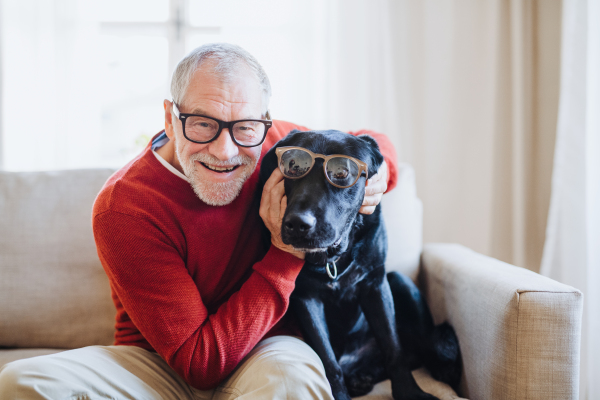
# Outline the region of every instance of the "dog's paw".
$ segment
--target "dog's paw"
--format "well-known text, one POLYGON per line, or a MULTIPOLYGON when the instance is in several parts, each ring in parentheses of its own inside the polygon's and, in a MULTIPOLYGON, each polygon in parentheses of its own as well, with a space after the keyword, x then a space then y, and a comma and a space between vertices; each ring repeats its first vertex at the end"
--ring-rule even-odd
POLYGON ((372 390, 374 386, 373 377, 366 375, 357 375, 353 376, 346 376, 345 380, 348 391, 351 397, 356 397, 364 395, 368 393, 372 390))

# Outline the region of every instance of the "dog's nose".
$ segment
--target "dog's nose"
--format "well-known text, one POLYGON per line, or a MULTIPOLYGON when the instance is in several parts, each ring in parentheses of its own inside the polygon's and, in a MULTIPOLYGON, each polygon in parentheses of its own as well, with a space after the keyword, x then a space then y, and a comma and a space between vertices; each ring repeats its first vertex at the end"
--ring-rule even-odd
POLYGON ((316 218, 312 214, 308 213, 296 213, 292 214, 289 214, 284 218, 283 223, 284 228, 288 234, 295 236, 304 235, 308 233, 313 229, 316 224, 316 218))

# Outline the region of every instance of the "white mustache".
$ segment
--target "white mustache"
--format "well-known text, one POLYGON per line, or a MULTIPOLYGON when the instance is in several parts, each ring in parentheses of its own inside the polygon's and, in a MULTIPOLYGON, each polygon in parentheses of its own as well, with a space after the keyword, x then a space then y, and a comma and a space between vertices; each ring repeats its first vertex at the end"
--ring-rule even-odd
POLYGON ((253 160, 249 156, 245 155, 239 155, 235 156, 228 160, 222 161, 208 154, 202 153, 197 153, 190 156, 189 159, 191 161, 196 161, 200 162, 214 166, 221 167, 226 167, 236 165, 246 165, 251 164, 253 160))

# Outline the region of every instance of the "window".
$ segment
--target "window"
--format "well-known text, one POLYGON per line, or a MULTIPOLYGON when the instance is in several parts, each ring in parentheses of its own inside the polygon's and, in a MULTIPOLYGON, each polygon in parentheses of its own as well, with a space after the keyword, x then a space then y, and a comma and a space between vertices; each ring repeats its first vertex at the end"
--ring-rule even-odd
POLYGON ((270 108, 273 116, 317 128, 324 125, 326 112, 324 105, 325 84, 324 63, 327 57, 323 38, 326 34, 323 13, 314 12, 324 7, 319 1, 265 0, 226 0, 210 2, 191 0, 105 0, 99 3, 80 0, 0 0, 1 11, 0 31, 2 58, 2 168, 9 170, 30 170, 99 167, 120 167, 141 151, 151 137, 164 128, 163 99, 169 99, 170 77, 178 61, 190 50, 205 43, 225 41, 241 45, 257 58, 269 75, 274 90, 270 108))

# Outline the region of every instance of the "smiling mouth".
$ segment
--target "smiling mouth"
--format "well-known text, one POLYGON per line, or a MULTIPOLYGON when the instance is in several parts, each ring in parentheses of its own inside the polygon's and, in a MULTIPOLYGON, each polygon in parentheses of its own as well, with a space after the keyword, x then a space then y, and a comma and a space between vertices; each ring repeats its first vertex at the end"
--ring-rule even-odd
POLYGON ((240 167, 240 165, 236 165, 232 167, 226 167, 210 166, 207 164, 200 162, 204 167, 212 171, 219 173, 226 173, 231 172, 240 167))

